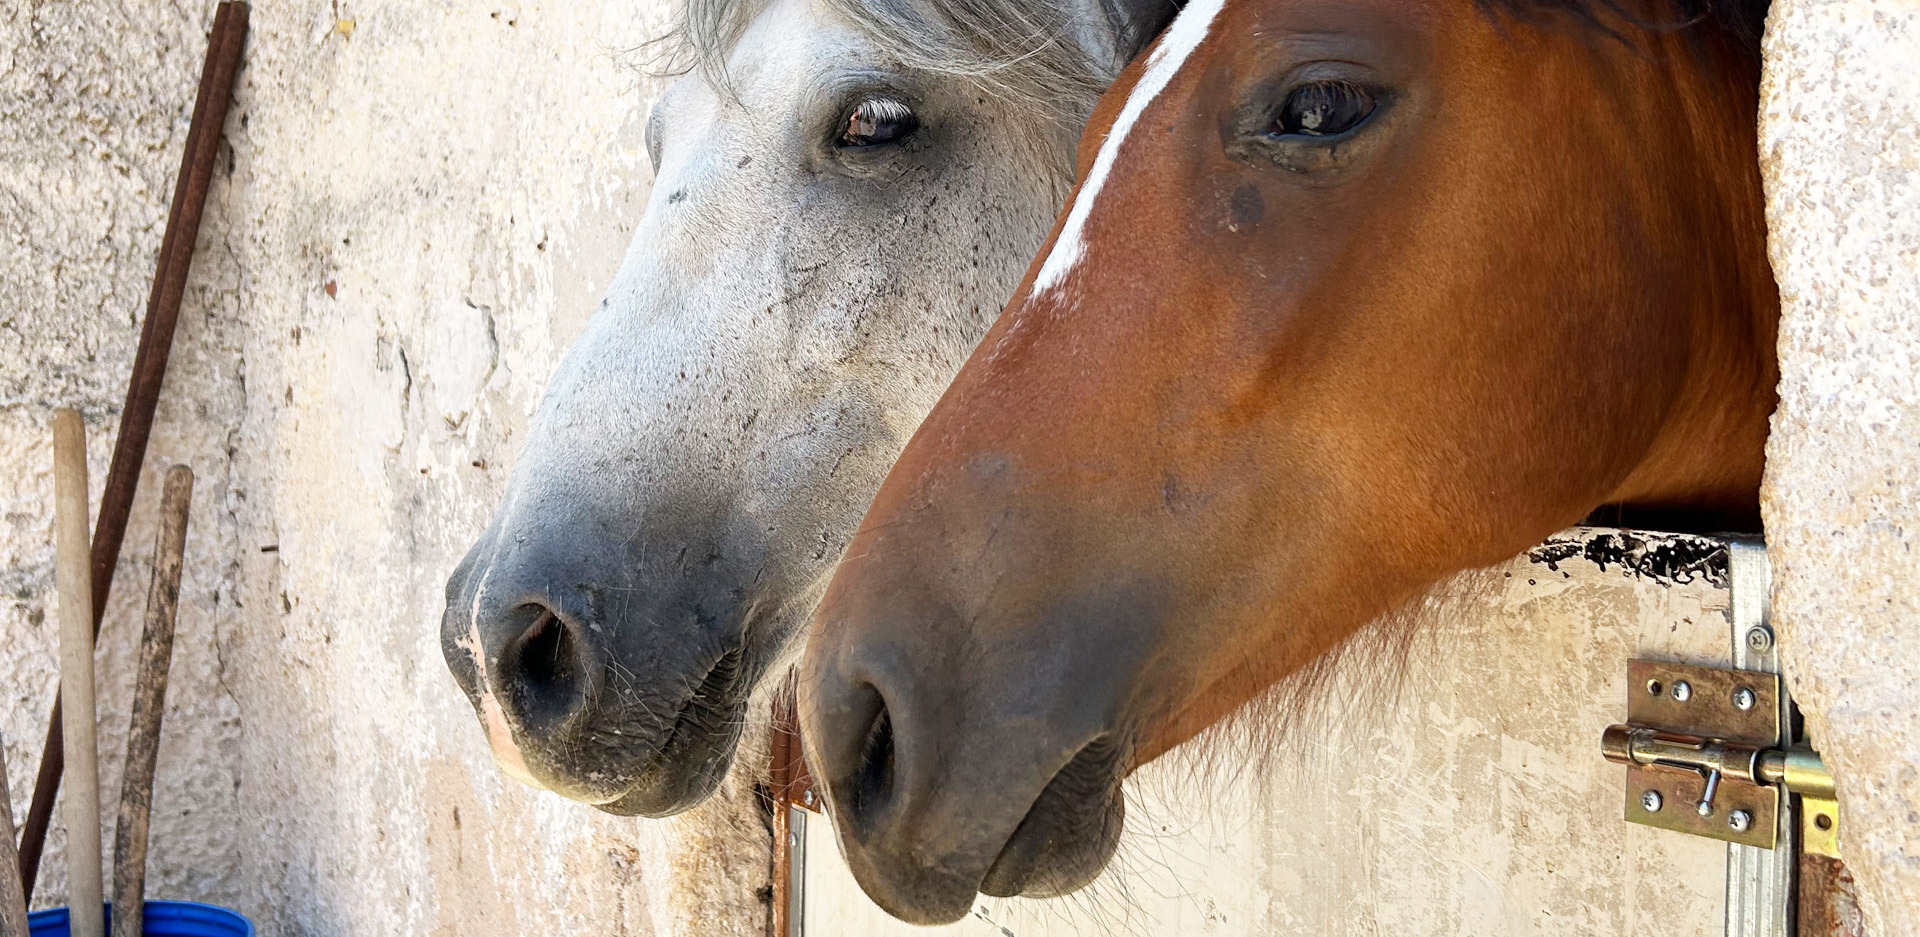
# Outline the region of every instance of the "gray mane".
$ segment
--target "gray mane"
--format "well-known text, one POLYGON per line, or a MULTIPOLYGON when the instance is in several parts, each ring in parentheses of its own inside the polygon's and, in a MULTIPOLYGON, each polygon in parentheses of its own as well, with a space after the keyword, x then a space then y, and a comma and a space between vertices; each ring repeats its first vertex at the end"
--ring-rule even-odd
MULTIPOLYGON (((907 68, 965 78, 1018 103, 1057 112, 1063 98, 1076 104, 1060 117, 1080 122, 1136 49, 1171 16, 1172 4, 1152 23, 1134 23, 1124 10, 1124 0, 818 0, 864 32, 885 53, 907 68)), ((681 0, 675 31, 666 39, 673 45, 672 62, 675 70, 699 69, 724 86, 726 55, 767 0, 681 0)))

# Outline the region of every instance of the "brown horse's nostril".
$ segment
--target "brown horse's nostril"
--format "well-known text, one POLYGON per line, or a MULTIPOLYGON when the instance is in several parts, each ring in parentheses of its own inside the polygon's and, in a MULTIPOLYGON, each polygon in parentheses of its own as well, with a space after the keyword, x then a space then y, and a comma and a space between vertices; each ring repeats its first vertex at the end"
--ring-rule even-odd
POLYGON ((876 714, 866 734, 852 786, 853 810, 868 817, 884 810, 892 795, 895 771, 895 754, 892 721, 882 699, 876 714))
POLYGON ((533 622, 503 654, 501 678, 507 685, 506 699, 526 726, 537 731, 565 723, 585 709, 590 701, 592 683, 586 654, 574 627, 553 610, 538 605, 524 607, 533 613, 533 622))
POLYGON ((842 733, 835 747, 841 754, 840 759, 827 758, 827 763, 839 761, 838 777, 829 786, 837 809, 851 822, 864 829, 873 830, 884 825, 883 817, 895 796, 895 737, 891 714, 881 693, 872 683, 861 682, 850 690, 845 707, 840 709, 841 719, 835 719, 842 733))

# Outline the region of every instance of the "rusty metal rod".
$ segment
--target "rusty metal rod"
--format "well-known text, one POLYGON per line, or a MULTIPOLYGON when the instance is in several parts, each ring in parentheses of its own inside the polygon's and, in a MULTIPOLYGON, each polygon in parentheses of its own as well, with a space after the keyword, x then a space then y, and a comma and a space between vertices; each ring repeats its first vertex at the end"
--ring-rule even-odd
POLYGON ((174 639, 176 614, 194 475, 188 467, 178 464, 170 469, 165 480, 159 530, 154 547, 153 569, 136 678, 121 796, 118 806, 113 871, 112 932, 115 937, 142 937, 144 917, 144 882, 155 767, 174 639))
POLYGON ((78 411, 61 409, 53 416, 53 442, 57 544, 56 578, 57 582, 61 682, 73 704, 64 711, 63 732, 71 741, 71 783, 64 799, 64 817, 68 831, 67 852, 70 934, 74 937, 104 937, 99 780, 95 734, 94 637, 88 527, 88 472, 84 423, 78 411))
MULTIPOLYGON (((0 937, 29 937, 26 898, 18 878, 12 875, 0 874, 0 937)), ((0 738, 0 869, 9 868, 18 861, 15 849, 15 835, 10 793, 4 755, 4 740, 0 738)))
MULTIPOLYGON (((176 184, 149 302, 91 548, 93 627, 97 634, 117 564, 166 369, 224 123, 247 31, 249 5, 234 0, 221 4, 216 15, 186 145, 176 184)), ((30 900, 65 762, 60 697, 56 696, 30 807, 22 832, 19 859, 23 890, 30 900)))

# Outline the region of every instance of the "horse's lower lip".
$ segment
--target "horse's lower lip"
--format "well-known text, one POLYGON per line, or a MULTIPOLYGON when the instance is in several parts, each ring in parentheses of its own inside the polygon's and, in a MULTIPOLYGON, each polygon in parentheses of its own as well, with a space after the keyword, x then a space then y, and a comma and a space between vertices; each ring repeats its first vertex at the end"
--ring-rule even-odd
POLYGON ((664 742, 627 789, 607 799, 588 802, 590 806, 613 815, 660 817, 680 812, 697 804, 717 785, 731 763, 746 699, 729 699, 716 703, 696 700, 683 709, 664 742))
MULTIPOLYGON (((990 866, 979 887, 979 892, 995 897, 1054 898, 1069 894, 1092 883, 1103 872, 1117 845, 1118 820, 1108 820, 1117 828, 1082 830, 1061 838, 1047 837, 1048 841, 1036 849, 1031 843, 1021 844, 1018 839, 1042 834, 1019 831, 990 866)), ((1104 809, 1111 817, 1124 815, 1124 800, 1117 792, 1104 809)))
POLYGON ((1124 748, 1102 739, 1088 745, 1045 788, 984 874, 978 890, 994 897, 1051 898, 1070 893, 1091 883, 1104 869, 1116 849, 1125 813, 1125 799, 1119 788, 1119 765, 1126 759, 1124 748))
POLYGON ((595 809, 611 815, 620 816, 656 816, 655 810, 641 793, 631 791, 606 802, 589 804, 595 809))
POLYGON ((668 775, 655 769, 649 769, 642 781, 616 797, 603 801, 589 803, 593 808, 612 815, 660 818, 684 812, 706 798, 724 777, 731 760, 729 747, 726 756, 685 773, 668 775))

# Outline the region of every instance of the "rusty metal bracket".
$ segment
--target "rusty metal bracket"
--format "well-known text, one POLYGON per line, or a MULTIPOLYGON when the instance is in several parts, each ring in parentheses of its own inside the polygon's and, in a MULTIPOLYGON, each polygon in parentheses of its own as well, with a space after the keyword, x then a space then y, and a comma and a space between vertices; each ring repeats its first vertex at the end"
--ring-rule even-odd
POLYGON ((810 814, 820 814, 822 805, 806 763, 799 731, 794 691, 794 674, 790 672, 773 700, 768 779, 772 804, 773 866, 773 892, 771 931, 773 937, 803 937, 805 927, 806 829, 810 814))

